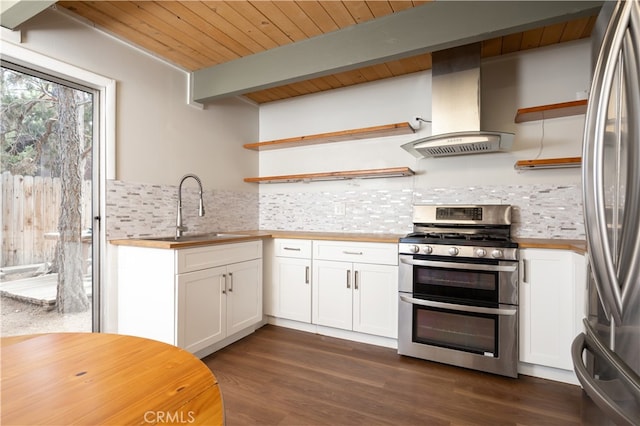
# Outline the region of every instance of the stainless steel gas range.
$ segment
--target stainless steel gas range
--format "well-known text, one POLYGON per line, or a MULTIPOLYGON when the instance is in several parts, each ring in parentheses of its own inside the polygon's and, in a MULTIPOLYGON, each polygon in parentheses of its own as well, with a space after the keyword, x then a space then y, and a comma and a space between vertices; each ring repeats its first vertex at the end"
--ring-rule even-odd
POLYGON ((518 346, 518 244, 511 239, 511 205, 415 205, 413 213, 414 232, 399 240, 399 316, 398 353, 404 355, 517 378, 518 346))

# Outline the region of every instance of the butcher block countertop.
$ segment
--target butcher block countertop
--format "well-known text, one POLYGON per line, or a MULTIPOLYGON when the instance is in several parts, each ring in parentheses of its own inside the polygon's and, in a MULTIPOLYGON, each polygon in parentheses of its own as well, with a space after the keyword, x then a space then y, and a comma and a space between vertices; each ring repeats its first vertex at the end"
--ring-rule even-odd
POLYGON ((231 232, 226 232, 219 236, 210 239, 206 238, 192 239, 187 235, 184 240, 159 240, 152 237, 147 238, 145 237, 125 239, 119 239, 109 240, 109 243, 114 245, 140 247, 167 249, 177 249, 222 244, 250 241, 254 241, 260 239, 269 238, 272 236, 268 232, 256 231, 235 231, 231 232))
POLYGON ((2 410, 0 421, 3 425, 91 425, 162 424, 224 425, 223 403, 216 378, 205 364, 189 352, 171 345, 148 339, 124 335, 97 333, 51 333, 1 338, 2 359, 1 364, 2 410))
POLYGON ((398 243, 398 239, 404 235, 396 234, 356 233, 314 232, 267 230, 263 230, 255 231, 232 231, 226 232, 222 235, 229 235, 229 237, 216 237, 213 239, 205 239, 177 241, 173 240, 169 241, 161 241, 148 238, 116 239, 108 241, 114 245, 131 246, 153 248, 172 249, 187 248, 206 245, 224 244, 270 238, 304 239, 311 240, 332 240, 362 242, 389 243, 398 243))
POLYGON ((562 239, 551 239, 529 238, 516 238, 520 249, 531 248, 551 249, 570 250, 580 254, 586 254, 587 250, 586 245, 586 241, 582 240, 562 239))
MULTIPOLYGON (((404 234, 354 233, 289 231, 283 230, 246 230, 244 231, 230 231, 212 239, 204 239, 177 241, 173 240, 165 241, 143 238, 121 239, 110 240, 111 244, 116 245, 171 249, 186 248, 207 245, 223 244, 272 238, 318 240, 327 240, 382 243, 397 243, 404 234)), ((582 240, 560 239, 524 238, 515 238, 521 248, 535 248, 571 250, 581 254, 586 254, 586 242, 582 240)))
POLYGON ((386 243, 398 243, 399 238, 403 237, 405 234, 389 234, 367 233, 349 233, 327 232, 314 232, 292 231, 268 231, 273 238, 303 239, 312 240, 333 240, 342 241, 363 242, 386 243))

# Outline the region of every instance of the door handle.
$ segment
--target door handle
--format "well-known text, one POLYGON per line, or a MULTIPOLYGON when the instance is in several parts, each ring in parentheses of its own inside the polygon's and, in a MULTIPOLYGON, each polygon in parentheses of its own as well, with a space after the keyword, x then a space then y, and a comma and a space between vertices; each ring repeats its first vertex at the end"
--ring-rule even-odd
POLYGON ((346 272, 346 285, 347 289, 350 289, 351 287, 351 272, 352 271, 348 270, 346 272))
POLYGON ((358 271, 355 271, 354 274, 354 289, 357 290, 358 290, 358 271))
POLYGON ((488 308, 477 306, 463 305, 433 301, 422 299, 418 299, 400 294, 400 299, 405 302, 416 305, 464 312, 475 313, 482 313, 486 314, 510 316, 516 315, 518 309, 512 308, 488 308))
MULTIPOLYGON (((631 281, 630 277, 639 270, 638 263, 634 262, 633 270, 629 270, 625 279, 621 281, 619 277, 620 266, 617 261, 625 262, 631 257, 625 253, 622 259, 618 259, 613 247, 619 244, 610 240, 606 227, 608 220, 606 209, 607 195, 605 189, 605 136, 609 124, 608 105, 616 76, 622 74, 630 87, 638 83, 637 58, 640 48, 636 38, 640 21, 640 12, 636 2, 619 2, 613 6, 610 23, 604 35, 600 52, 595 64, 589 99, 586 112, 583 143, 583 155, 584 163, 582 171, 584 211, 593 213, 585 216, 586 237, 589 257, 598 293, 607 317, 613 317, 617 324, 622 322, 631 281)), ((630 96, 627 103, 629 117, 637 116, 638 101, 637 90, 626 89, 625 94, 636 94, 630 96)), ((628 128, 625 132, 629 135, 637 135, 638 129, 637 120, 627 120, 628 128)), ((631 182, 637 181, 638 171, 630 167, 627 185, 627 196, 631 182)), ((631 199, 624 202, 627 207, 638 205, 637 192, 631 199)), ((629 158, 636 156, 632 148, 629 153, 629 158)), ((627 229, 622 235, 634 232, 634 229, 627 229)), ((639 244, 636 237, 635 247, 630 250, 637 250, 639 244)), ((616 118, 619 124, 621 117, 619 112, 616 118)), ((637 224, 635 231, 637 236, 637 224)))
POLYGON ((514 272, 517 268, 517 262, 514 261, 513 264, 507 265, 493 265, 479 264, 457 263, 442 261, 418 260, 401 256, 400 258, 400 262, 406 264, 416 266, 438 267, 451 269, 472 270, 498 272, 514 272))
POLYGON ((227 281, 226 278, 226 274, 222 274, 221 279, 222 281, 221 285, 222 289, 222 293, 225 294, 226 294, 226 285, 227 281))
POLYGON ((575 373, 584 390, 595 403, 612 419, 618 424, 625 424, 634 425, 637 418, 634 414, 629 413, 605 392, 601 383, 607 384, 591 376, 583 361, 583 352, 588 351, 603 362, 608 368, 617 371, 617 379, 623 384, 625 388, 636 400, 640 400, 640 377, 630 368, 613 352, 604 345, 595 334, 593 329, 585 318, 585 332, 578 335, 574 340, 571 346, 571 355, 575 373))
POLYGON ((232 292, 233 290, 233 274, 231 272, 227 275, 229 276, 229 290, 227 291, 232 292))
POLYGON ((309 266, 306 266, 305 269, 305 284, 309 284, 310 280, 310 270, 309 266))

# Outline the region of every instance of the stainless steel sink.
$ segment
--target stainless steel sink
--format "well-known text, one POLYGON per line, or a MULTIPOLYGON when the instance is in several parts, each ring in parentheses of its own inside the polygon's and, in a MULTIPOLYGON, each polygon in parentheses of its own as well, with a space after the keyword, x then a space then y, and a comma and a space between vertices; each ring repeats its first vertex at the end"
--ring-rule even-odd
POLYGON ((166 237, 161 237, 144 238, 142 239, 152 241, 175 242, 185 242, 204 241, 224 239, 228 239, 246 237, 246 235, 229 233, 205 233, 207 234, 184 235, 178 238, 174 236, 166 237))

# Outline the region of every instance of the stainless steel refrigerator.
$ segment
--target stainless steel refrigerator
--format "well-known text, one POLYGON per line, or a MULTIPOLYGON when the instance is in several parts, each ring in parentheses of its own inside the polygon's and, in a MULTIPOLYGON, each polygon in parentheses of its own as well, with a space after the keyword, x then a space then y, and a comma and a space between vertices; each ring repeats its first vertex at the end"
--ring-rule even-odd
POLYGON ((589 290, 588 316, 584 319, 585 332, 577 336, 572 345, 572 355, 575 372, 586 393, 602 410, 608 419, 617 424, 640 425, 640 75, 640 0, 605 1, 592 35, 594 43, 593 77, 586 115, 583 151, 583 198, 589 265, 589 290))

